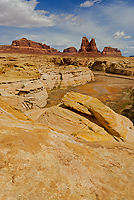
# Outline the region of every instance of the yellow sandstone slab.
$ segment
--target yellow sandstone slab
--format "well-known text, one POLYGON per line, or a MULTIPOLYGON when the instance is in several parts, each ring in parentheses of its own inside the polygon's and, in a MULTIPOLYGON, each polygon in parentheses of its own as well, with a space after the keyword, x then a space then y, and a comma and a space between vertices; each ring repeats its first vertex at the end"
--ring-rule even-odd
POLYGON ((103 128, 90 121, 84 117, 76 113, 71 111, 57 106, 54 106, 50 108, 45 109, 47 110, 38 118, 37 122, 41 123, 53 129, 67 134, 72 135, 78 138, 84 139, 88 141, 93 141, 110 140, 114 140, 112 136, 106 132, 103 128))
MULTIPOLYGON (((126 119, 116 113, 111 109, 103 104, 102 102, 95 98, 81 94, 73 92, 69 92, 63 97, 62 101, 64 105, 71 108, 72 109, 80 111, 81 109, 83 113, 84 108, 85 109, 92 113, 93 117, 97 120, 98 124, 100 124, 107 132, 116 137, 121 138, 126 138, 133 126, 133 124, 129 119, 125 120, 126 119), (80 108, 83 107, 83 109, 80 108)), ((87 115, 87 112, 86 113, 87 115)))

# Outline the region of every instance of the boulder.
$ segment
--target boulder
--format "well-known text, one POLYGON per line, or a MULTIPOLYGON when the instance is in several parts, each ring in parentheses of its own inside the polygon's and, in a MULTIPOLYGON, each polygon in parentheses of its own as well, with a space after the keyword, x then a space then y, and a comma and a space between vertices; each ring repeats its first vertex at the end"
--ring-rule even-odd
POLYGON ((113 136, 113 137, 118 138, 122 140, 129 139, 128 137, 130 134, 132 127, 133 129, 133 124, 128 118, 127 120, 123 117, 116 113, 108 107, 103 104, 102 102, 95 98, 81 94, 73 92, 69 92, 64 96, 62 100, 63 104, 71 109, 76 110, 82 113, 84 109, 88 110, 92 115, 97 124, 104 128, 107 132, 113 136))
POLYGON ((93 70, 100 71, 104 71, 104 73, 107 67, 107 62, 103 61, 100 61, 98 60, 94 62, 90 68, 93 70))

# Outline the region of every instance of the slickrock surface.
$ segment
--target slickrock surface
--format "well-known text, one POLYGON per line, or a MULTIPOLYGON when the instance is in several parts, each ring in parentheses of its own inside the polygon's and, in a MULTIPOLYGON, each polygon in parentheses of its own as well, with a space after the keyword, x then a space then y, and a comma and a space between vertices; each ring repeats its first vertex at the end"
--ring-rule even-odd
MULTIPOLYGON (((134 188, 134 147, 132 144, 128 144, 124 142, 110 141, 99 141, 97 142, 93 141, 89 142, 84 139, 78 139, 70 135, 68 123, 67 125, 68 133, 63 132, 52 129, 31 120, 22 113, 9 105, 3 101, 2 97, 0 97, 0 176, 0 200, 11 199, 27 199, 31 200, 36 199, 46 199, 50 200, 54 199, 56 200, 60 199, 77 200, 86 200, 93 199, 91 200, 103 199, 107 200, 112 199, 122 199, 132 200, 134 195, 133 186, 134 188)), ((72 120, 75 120, 76 129, 78 124, 78 119, 75 114, 69 114, 72 113, 67 111, 64 113, 68 115, 68 120, 72 125, 72 120)), ((82 123, 86 123, 85 127, 88 126, 87 119, 81 116, 82 123)), ((93 126, 93 129, 97 131, 98 128, 93 126)), ((104 137, 106 136, 103 129, 104 137)), ((56 126, 58 126, 58 122, 56 122, 56 126)), ((97 134, 95 136, 97 139, 97 134)))

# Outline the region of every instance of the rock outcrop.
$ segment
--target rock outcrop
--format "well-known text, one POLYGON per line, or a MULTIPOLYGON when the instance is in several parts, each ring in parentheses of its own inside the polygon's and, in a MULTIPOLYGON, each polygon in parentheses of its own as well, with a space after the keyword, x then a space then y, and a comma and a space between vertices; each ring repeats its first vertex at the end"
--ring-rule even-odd
POLYGON ((73 53, 71 54, 76 53, 77 53, 77 49, 74 47, 70 47, 65 49, 64 48, 63 53, 73 53))
POLYGON ((122 56, 121 51, 116 48, 108 47, 104 47, 103 52, 102 50, 102 55, 104 56, 108 56, 115 57, 113 56, 118 57, 118 56, 121 57, 122 56))
POLYGON ((90 42, 89 42, 88 38, 84 37, 82 38, 81 49, 80 47, 79 52, 85 52, 83 53, 87 52, 94 51, 98 52, 98 50, 96 46, 95 40, 93 37, 90 42))

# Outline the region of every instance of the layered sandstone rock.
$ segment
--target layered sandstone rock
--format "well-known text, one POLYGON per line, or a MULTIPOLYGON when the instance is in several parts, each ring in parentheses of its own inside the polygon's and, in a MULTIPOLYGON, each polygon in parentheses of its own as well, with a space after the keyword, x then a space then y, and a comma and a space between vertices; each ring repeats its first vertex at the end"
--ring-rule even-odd
POLYGON ((77 49, 74 47, 70 47, 65 49, 64 48, 63 53, 77 53, 77 49))
POLYGON ((3 98, 7 102, 16 108, 22 111, 26 111, 26 110, 38 108, 42 108, 46 106, 47 102, 48 95, 44 84, 41 81, 37 80, 29 81, 31 80, 25 80, 21 81, 15 81, 11 83, 1 84, 0 85, 0 94, 3 98))
POLYGON ((81 47, 79 51, 80 52, 87 52, 94 51, 98 52, 98 48, 96 46, 95 40, 93 37, 90 42, 89 42, 88 38, 84 37, 82 39, 81 47))
POLYGON ((83 85, 89 82, 94 80, 94 77, 92 71, 86 67, 82 67, 72 66, 70 65, 66 67, 66 68, 62 66, 57 68, 53 68, 45 70, 40 68, 41 78, 41 79, 44 83, 45 84, 47 89, 60 88, 65 88, 69 86, 72 86, 83 85))
POLYGON ((120 56, 118 57, 122 56, 121 51, 116 48, 108 47, 104 47, 103 52, 102 50, 102 55, 106 56, 110 56, 113 57, 111 56, 115 57, 113 56, 117 57, 120 56))
POLYGON ((0 82, 0 95, 9 103, 22 111, 29 109, 37 108, 41 108, 45 106, 47 103, 47 99, 48 97, 46 89, 44 84, 40 81, 41 75, 38 70, 38 68, 34 65, 28 63, 24 63, 22 64, 12 64, 4 66, 1 67, 0 82))

